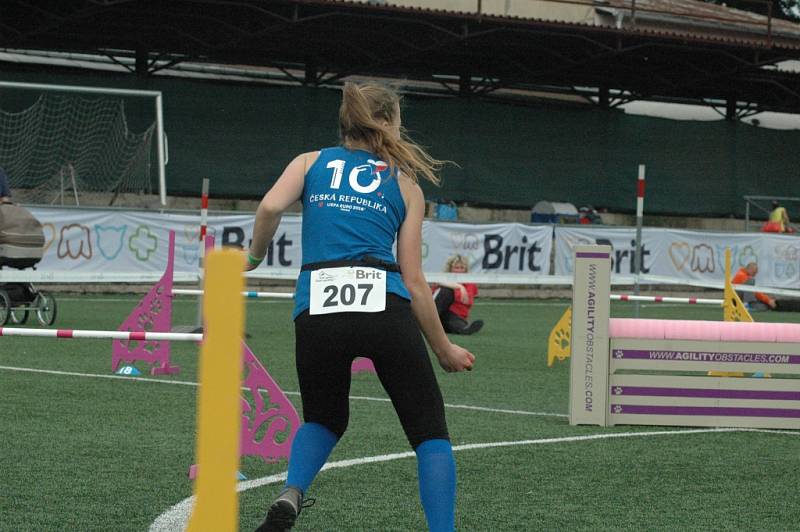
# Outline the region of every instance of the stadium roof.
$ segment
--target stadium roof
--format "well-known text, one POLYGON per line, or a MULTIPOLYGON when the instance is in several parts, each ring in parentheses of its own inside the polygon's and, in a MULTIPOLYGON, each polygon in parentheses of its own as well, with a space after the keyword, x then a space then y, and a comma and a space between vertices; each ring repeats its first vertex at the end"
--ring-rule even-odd
POLYGON ((437 86, 441 92, 462 95, 545 93, 571 94, 607 107, 635 100, 706 103, 724 107, 729 118, 765 111, 800 113, 800 74, 775 67, 783 61, 800 59, 800 24, 692 0, 505 0, 431 0, 425 1, 337 0, 44 0, 40 1, 4 0, 0 48, 101 54, 115 61, 132 60, 141 76, 183 62, 249 65, 274 69, 288 81, 312 85, 336 83, 349 76, 380 76, 437 86))
POLYGON ((409 1, 342 0, 331 0, 332 3, 353 4, 399 10, 410 13, 443 14, 525 22, 545 22, 607 29, 617 32, 714 42, 734 43, 761 46, 767 45, 792 49, 800 49, 800 24, 706 2, 691 0, 522 0, 503 2, 482 2, 471 0, 409 1))

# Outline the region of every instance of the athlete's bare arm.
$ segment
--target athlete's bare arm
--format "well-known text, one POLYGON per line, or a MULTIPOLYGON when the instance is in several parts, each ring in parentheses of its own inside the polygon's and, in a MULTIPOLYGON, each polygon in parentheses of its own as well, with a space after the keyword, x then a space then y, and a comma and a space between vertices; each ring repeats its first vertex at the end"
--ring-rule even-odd
MULTIPOLYGON (((252 244, 249 252, 252 258, 263 258, 278 226, 283 212, 291 205, 301 197, 304 185, 304 178, 307 171, 316 160, 319 155, 319 151, 303 153, 290 162, 274 185, 264 196, 257 209, 254 227, 252 244)), ((246 269, 251 270, 258 266, 248 261, 246 269)))
POLYGON ((441 366, 448 372, 471 370, 475 357, 469 351, 455 344, 451 343, 442 326, 435 306, 429 286, 424 276, 421 259, 421 233, 424 214, 424 198, 421 188, 411 180, 401 176, 399 180, 400 187, 406 206, 406 217, 399 230, 397 246, 398 262, 401 268, 403 280, 412 297, 412 310, 426 339, 439 360, 441 366))

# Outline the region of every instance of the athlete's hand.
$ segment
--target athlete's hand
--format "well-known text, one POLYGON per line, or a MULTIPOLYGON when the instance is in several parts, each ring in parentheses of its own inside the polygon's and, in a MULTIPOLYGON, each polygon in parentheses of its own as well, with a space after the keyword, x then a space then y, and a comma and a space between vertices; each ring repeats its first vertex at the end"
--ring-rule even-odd
POLYGON ((450 343, 446 349, 437 355, 441 366, 445 371, 450 372, 471 371, 474 363, 475 357, 471 352, 455 344, 450 343))

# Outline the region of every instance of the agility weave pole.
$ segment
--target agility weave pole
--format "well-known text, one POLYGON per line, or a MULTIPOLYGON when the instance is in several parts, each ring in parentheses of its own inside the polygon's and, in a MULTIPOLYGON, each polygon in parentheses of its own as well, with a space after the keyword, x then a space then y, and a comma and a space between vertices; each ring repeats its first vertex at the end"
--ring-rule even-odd
POLYGON ((244 333, 245 307, 243 299, 238 295, 244 286, 242 253, 230 250, 211 252, 207 258, 207 274, 205 278, 206 295, 204 299, 205 336, 200 355, 197 423, 196 452, 202 471, 194 485, 195 504, 186 529, 191 532, 210 530, 225 532, 238 530, 238 497, 236 489, 236 474, 239 464, 239 447, 241 404, 237 397, 241 381, 240 359, 229 355, 240 349, 240 339, 244 333))
MULTIPOLYGON (((200 276, 198 288, 202 288, 203 282, 202 276, 204 271, 204 262, 206 253, 214 248, 213 235, 208 235, 211 241, 207 241, 207 230, 208 208, 210 178, 203 178, 202 183, 200 218, 200 223, 198 243, 198 269, 200 276)), ((189 332, 202 332, 203 322, 203 296, 201 292, 197 299, 197 308, 196 319, 194 327, 189 326, 179 327, 179 329, 189 329, 189 332)))
MULTIPOLYGON (((724 299, 700 298, 684 298, 661 296, 648 296, 617 294, 610 294, 609 299, 616 301, 642 301, 658 303, 701 304, 722 306, 723 312, 723 320, 728 321, 739 321, 750 322, 754 321, 731 284, 731 258, 730 249, 727 248, 725 258, 725 274, 724 299)), ((571 305, 566 310, 549 334, 547 348, 547 366, 551 368, 556 360, 565 361, 570 355, 570 346, 572 311, 571 305)), ((730 373, 728 376, 737 376, 730 373)))
POLYGON ((625 424, 800 429, 800 354, 800 324, 620 319, 610 319, 610 277, 611 263, 609 246, 578 246, 575 251, 570 377, 569 421, 573 425, 584 424, 606 426, 625 424), (716 372, 771 372, 774 378, 732 378, 710 375, 716 372))

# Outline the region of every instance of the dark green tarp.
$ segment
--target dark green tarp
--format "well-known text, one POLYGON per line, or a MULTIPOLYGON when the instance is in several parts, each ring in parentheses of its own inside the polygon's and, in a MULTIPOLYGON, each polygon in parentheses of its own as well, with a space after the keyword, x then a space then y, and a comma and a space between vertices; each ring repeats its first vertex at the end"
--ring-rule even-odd
MULTIPOLYGON (((403 121, 413 136, 426 146, 434 156, 459 163, 444 170, 443 188, 425 186, 427 196, 485 205, 530 207, 541 200, 562 201, 629 212, 635 210, 635 187, 638 163, 647 164, 646 212, 653 214, 744 214, 743 195, 800 196, 800 131, 776 131, 739 123, 678 121, 626 115, 620 111, 493 103, 478 99, 407 97, 403 121)), ((295 154, 337 143, 338 90, 241 84, 168 78, 137 79, 132 75, 0 72, 3 80, 145 89, 163 91, 165 127, 169 139, 168 194, 198 196, 202 177, 211 177, 213 196, 259 198, 295 154)), ((125 101, 131 129, 142 130, 153 118, 150 102, 125 101)), ((0 109, 17 110, 26 98, 5 90, 0 91, 0 109)))

